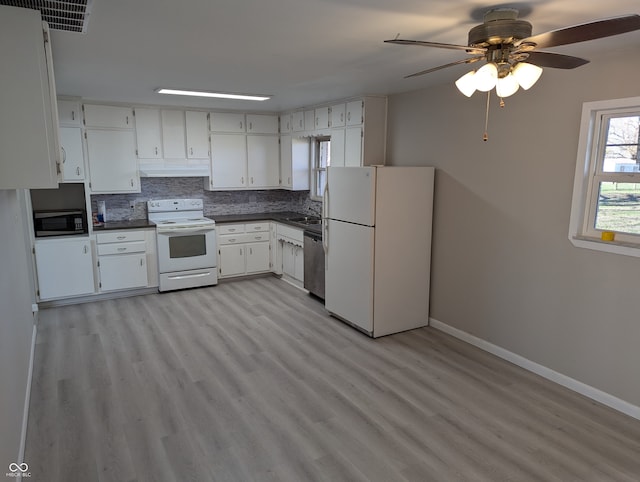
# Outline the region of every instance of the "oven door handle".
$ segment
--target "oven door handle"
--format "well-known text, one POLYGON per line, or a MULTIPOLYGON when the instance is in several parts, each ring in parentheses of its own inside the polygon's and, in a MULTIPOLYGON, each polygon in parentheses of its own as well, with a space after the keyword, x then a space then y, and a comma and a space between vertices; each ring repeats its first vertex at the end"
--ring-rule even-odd
POLYGON ((215 231, 215 227, 178 227, 166 228, 157 231, 157 235, 167 234, 165 235, 178 234, 204 234, 209 233, 215 231))

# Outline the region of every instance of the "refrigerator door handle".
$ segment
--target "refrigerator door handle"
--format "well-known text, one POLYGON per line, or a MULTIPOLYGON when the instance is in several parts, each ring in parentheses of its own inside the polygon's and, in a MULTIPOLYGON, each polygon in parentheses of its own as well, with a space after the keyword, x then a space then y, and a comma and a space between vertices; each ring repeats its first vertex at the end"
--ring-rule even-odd
POLYGON ((323 193, 322 216, 322 237, 323 249, 325 253, 325 257, 328 252, 328 221, 327 217, 328 213, 329 193, 328 179, 325 184, 323 193))

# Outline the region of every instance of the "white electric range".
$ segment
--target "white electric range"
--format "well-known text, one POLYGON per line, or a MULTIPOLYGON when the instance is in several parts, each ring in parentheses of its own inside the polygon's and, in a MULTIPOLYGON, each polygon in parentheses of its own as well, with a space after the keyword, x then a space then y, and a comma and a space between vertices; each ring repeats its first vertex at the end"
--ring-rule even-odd
POLYGON ((170 199, 147 201, 148 219, 156 224, 159 277, 159 291, 169 291, 179 289, 213 285, 217 284, 217 267, 215 224, 214 220, 204 217, 202 199, 170 199))

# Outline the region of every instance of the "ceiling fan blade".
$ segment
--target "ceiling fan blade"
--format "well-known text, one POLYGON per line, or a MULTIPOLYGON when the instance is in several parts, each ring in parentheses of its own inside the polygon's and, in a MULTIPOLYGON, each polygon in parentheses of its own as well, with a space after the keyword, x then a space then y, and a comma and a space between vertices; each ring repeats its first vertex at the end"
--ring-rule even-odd
POLYGON ((573 69, 589 63, 589 60, 577 57, 545 52, 531 51, 533 52, 528 52, 528 58, 524 61, 541 67, 543 67, 562 69, 573 69))
POLYGON ((518 41, 515 45, 534 43, 537 48, 546 48, 592 40, 629 32, 640 29, 640 15, 635 14, 627 15, 594 21, 547 32, 532 36, 518 41))
POLYGON ((446 68, 457 65, 477 62, 477 61, 485 59, 485 55, 478 56, 469 58, 446 64, 436 67, 428 69, 412 74, 406 76, 403 78, 408 78, 420 76, 426 74, 440 70, 446 68))
POLYGON ((487 50, 485 48, 481 48, 459 45, 425 41, 414 40, 396 39, 390 40, 384 40, 385 43, 391 43, 401 45, 411 45, 429 47, 435 47, 440 48, 460 50, 464 50, 470 53, 475 54, 483 53, 487 50))

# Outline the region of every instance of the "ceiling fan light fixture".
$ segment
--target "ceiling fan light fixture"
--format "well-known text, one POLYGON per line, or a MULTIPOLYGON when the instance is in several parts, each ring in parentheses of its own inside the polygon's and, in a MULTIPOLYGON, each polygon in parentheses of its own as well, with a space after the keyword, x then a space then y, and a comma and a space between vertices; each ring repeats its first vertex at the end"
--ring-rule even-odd
POLYGON ((505 98, 510 96, 516 93, 519 88, 519 84, 517 80, 512 73, 510 73, 504 77, 497 80, 496 87, 496 94, 501 98, 505 98))
POLYGON ((479 91, 483 92, 487 92, 494 88, 498 79, 498 70, 496 64, 491 62, 486 64, 477 71, 474 76, 475 88, 479 91))
POLYGON ((459 78, 455 83, 456 86, 461 93, 467 97, 471 97, 476 90, 475 74, 476 74, 475 70, 472 70, 459 78))
POLYGON ((524 62, 520 62, 512 69, 512 74, 523 89, 527 90, 533 86, 537 81, 540 77, 543 71, 541 67, 528 63, 524 62))

